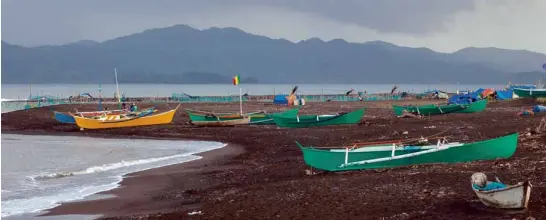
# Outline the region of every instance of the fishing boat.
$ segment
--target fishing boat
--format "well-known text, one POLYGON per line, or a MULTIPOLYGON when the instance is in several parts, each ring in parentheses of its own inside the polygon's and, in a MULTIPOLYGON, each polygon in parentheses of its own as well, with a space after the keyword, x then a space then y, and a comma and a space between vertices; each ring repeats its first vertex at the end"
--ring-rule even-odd
POLYGON ((447 104, 440 105, 432 104, 417 106, 405 106, 393 105, 393 111, 396 116, 401 116, 405 112, 413 113, 420 115, 433 115, 453 113, 468 113, 481 112, 485 110, 487 106, 487 100, 483 99, 485 100, 481 100, 467 104, 451 104, 447 105, 447 104))
POLYGON ((525 97, 540 98, 546 97, 546 89, 542 89, 524 88, 514 88, 513 91, 517 96, 523 98, 525 97))
POLYGON ((242 119, 246 117, 251 116, 251 120, 248 124, 275 124, 273 120, 274 115, 286 117, 295 117, 299 111, 299 107, 280 112, 274 113, 269 114, 262 111, 258 112, 251 113, 247 113, 242 115, 239 113, 219 113, 207 112, 195 110, 185 109, 190 118, 191 122, 210 121, 224 121, 229 120, 242 119))
POLYGON ((273 116, 273 119, 276 125, 280 127, 296 128, 300 128, 322 126, 332 125, 353 124, 358 124, 365 113, 365 108, 362 108, 355 111, 333 115, 305 115, 293 117, 273 116))
POLYGON ((190 121, 190 123, 196 126, 205 127, 222 127, 239 125, 248 124, 250 123, 252 115, 248 117, 243 118, 228 120, 206 121, 190 121))
POLYGON ((485 205, 489 207, 505 209, 523 209, 527 208, 529 202, 532 185, 529 181, 524 181, 526 182, 521 182, 515 185, 509 185, 505 188, 486 191, 476 189, 471 186, 473 190, 481 202, 485 205))
POLYGON ((296 141, 296 143, 302 151, 305 163, 312 167, 323 170, 330 171, 342 171, 366 169, 391 168, 419 164, 442 163, 456 163, 480 160, 490 160, 500 158, 508 158, 512 156, 516 149, 517 145, 518 133, 508 135, 488 140, 470 143, 448 142, 444 139, 439 139, 437 144, 421 146, 417 145, 380 144, 371 146, 360 147, 356 146, 332 148, 325 148, 305 147, 296 141))
POLYGON ((175 109, 165 112, 157 114, 150 114, 155 110, 150 110, 137 113, 129 114, 105 115, 95 118, 90 118, 73 115, 77 125, 82 129, 99 129, 114 128, 129 127, 142 126, 153 125, 166 124, 171 123, 174 116, 180 104, 175 109))
POLYGON ((62 112, 54 111, 54 118, 58 121, 62 123, 75 124, 76 122, 73 116, 72 115, 89 118, 94 118, 101 117, 105 115, 111 115, 130 114, 147 115, 152 113, 157 110, 153 107, 146 109, 136 112, 132 113, 127 110, 113 110, 99 111, 83 112, 69 113, 71 112, 66 113, 62 112))

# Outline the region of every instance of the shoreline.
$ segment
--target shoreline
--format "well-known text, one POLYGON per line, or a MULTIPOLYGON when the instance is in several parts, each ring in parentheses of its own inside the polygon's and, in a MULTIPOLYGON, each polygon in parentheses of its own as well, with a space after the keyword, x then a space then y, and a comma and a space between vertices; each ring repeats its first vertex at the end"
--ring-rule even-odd
MULTIPOLYGON (((57 216, 78 214, 79 215, 93 215, 100 214, 103 218, 119 216, 124 216, 136 214, 144 215, 156 213, 158 211, 172 211, 170 207, 165 207, 161 204, 153 205, 148 203, 147 196, 141 194, 155 194, 169 187, 169 175, 174 173, 181 174, 191 177, 201 172, 208 172, 223 168, 219 165, 227 159, 239 155, 245 151, 242 147, 232 144, 227 144, 225 147, 193 155, 202 157, 198 159, 182 163, 159 167, 127 174, 122 177, 123 179, 116 188, 110 190, 97 193, 92 195, 114 195, 111 198, 66 202, 52 209, 44 210, 47 213, 37 216, 57 216), (124 205, 129 201, 132 203, 130 209, 124 205), (118 209, 123 208, 123 210, 118 209)), ((199 202, 188 201, 191 203, 182 209, 190 212, 199 208, 199 202)))
MULTIPOLYGON (((520 137, 516 153, 508 159, 491 160, 452 164, 417 165, 398 168, 328 173, 323 171, 309 177, 305 172, 308 167, 294 141, 313 146, 345 146, 353 142, 379 141, 430 136, 442 132, 452 141, 468 142, 489 139, 534 128, 539 124, 541 116, 516 117, 516 113, 524 107, 535 105, 534 101, 522 100, 491 102, 485 112, 466 114, 448 114, 423 118, 398 118, 393 115, 391 104, 430 104, 435 100, 405 100, 356 103, 343 102, 309 103, 300 110, 301 114, 323 114, 369 107, 362 123, 353 125, 290 129, 278 128, 273 125, 253 125, 211 128, 191 126, 184 111, 179 109, 172 124, 131 128, 79 131, 76 126, 57 123, 52 117, 50 109, 40 108, 2 114, 2 127, 3 133, 84 136, 107 138, 128 138, 213 141, 227 143, 225 147, 200 154, 201 159, 129 174, 123 177, 120 187, 98 194, 111 194, 115 191, 118 196, 114 198, 77 202, 69 202, 50 210, 46 215, 79 213, 90 214, 105 213, 104 219, 265 219, 269 218, 292 219, 458 219, 524 219, 531 216, 537 219, 546 218, 546 154, 546 133, 520 137), (469 177, 474 172, 484 172, 489 176, 494 175, 510 184, 529 179, 534 185, 528 210, 522 213, 499 213, 486 211, 468 186, 469 177), (191 211, 202 211, 201 215, 187 216, 191 211), (231 151, 234 146, 238 153, 222 152, 222 149, 231 151)), ((239 112, 238 103, 184 103, 184 108, 230 112, 239 112)), ((281 111, 287 107, 245 102, 245 111, 265 110, 269 112, 281 111)), ((83 110, 97 108, 93 105, 56 106, 54 110, 67 111, 76 107, 83 110)), ((168 104, 157 104, 159 111, 172 109, 168 104)))
MULTIPOLYGON (((225 143, 224 147, 194 154, 191 154, 202 158, 185 162, 158 167, 142 170, 125 174, 121 176, 122 180, 118 182, 116 187, 111 189, 99 192, 86 196, 82 199, 72 201, 62 202, 56 207, 42 210, 36 213, 35 217, 45 217, 78 215, 101 216, 98 218, 105 218, 119 216, 125 216, 133 214, 152 214, 157 211, 157 207, 151 207, 146 201, 147 196, 143 196, 140 194, 135 195, 134 192, 149 194, 155 194, 169 187, 168 180, 164 177, 174 173, 195 176, 200 173, 222 169, 221 164, 226 162, 228 159, 244 153, 244 147, 235 144, 225 143), (137 201, 142 202, 142 206, 152 210, 142 211, 142 207, 125 211, 119 211, 115 209, 123 206, 128 201, 134 202, 137 201), (151 181, 146 179, 153 177, 155 181, 151 181)), ((85 135, 42 132, 4 132, 4 134, 27 135, 62 136, 86 137, 112 139, 131 138, 122 136, 114 137, 103 137, 103 135, 93 135, 89 136, 85 135)), ((140 137, 137 139, 150 140, 194 141, 209 141, 211 140, 184 139, 153 137, 140 137)), ((196 201, 183 210, 191 211, 192 208, 199 208, 200 203, 196 201)), ((30 216, 33 213, 23 213, 22 215, 30 216)), ((171 211, 168 207, 163 211, 171 211)))

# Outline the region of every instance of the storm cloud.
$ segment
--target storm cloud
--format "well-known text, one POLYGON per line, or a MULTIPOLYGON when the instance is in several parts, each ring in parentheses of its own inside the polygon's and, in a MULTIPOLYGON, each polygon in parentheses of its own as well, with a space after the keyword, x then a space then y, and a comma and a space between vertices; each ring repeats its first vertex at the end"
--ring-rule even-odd
POLYGON ((15 44, 30 46, 49 44, 63 44, 85 39, 100 41, 139 32, 151 28, 158 28, 181 24, 185 24, 201 29, 212 27, 236 27, 251 33, 296 41, 304 40, 313 37, 318 37, 324 40, 339 38, 354 42, 381 40, 404 46, 417 47, 428 47, 437 51, 450 52, 469 46, 482 47, 495 47, 511 49, 524 49, 546 53, 546 33, 543 23, 546 19, 546 0, 392 0, 248 0, 121 0, 2 0, 2 40, 15 44))

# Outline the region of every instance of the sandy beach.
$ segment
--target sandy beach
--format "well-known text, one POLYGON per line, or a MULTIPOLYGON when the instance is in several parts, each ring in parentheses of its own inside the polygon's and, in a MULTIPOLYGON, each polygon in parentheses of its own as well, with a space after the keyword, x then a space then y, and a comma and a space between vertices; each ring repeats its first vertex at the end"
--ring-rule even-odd
MULTIPOLYGON (((223 112, 238 112, 239 103, 183 103, 172 124, 155 126, 116 129, 80 131, 76 125, 61 124, 56 122, 51 111, 96 110, 96 105, 74 105, 52 106, 2 114, 2 133, 22 134, 72 135, 111 138, 119 137, 216 141, 226 143, 226 147, 200 154, 204 158, 190 162, 125 175, 120 187, 101 194, 114 194, 115 198, 82 202, 66 203, 51 210, 47 215, 82 214, 103 214, 105 219, 515 219, 546 219, 546 134, 532 132, 543 117, 539 115, 523 117, 516 116, 517 112, 537 104, 531 100, 522 100, 491 102, 485 112, 469 114, 449 114, 420 118, 396 118, 392 111, 391 104, 422 104, 440 102, 436 100, 415 100, 411 101, 341 102, 308 103, 300 109, 301 114, 347 112, 366 105, 367 111, 360 124, 296 129, 278 128, 274 125, 249 125, 233 127, 201 128, 190 125, 184 108, 223 112), (468 163, 424 165, 387 169, 332 173, 320 172, 314 175, 306 175, 305 169, 309 169, 294 141, 313 146, 342 146, 357 142, 410 138, 434 135, 442 132, 451 141, 473 141, 493 138, 516 132, 520 133, 517 151, 512 158, 468 163), (518 212, 500 211, 484 208, 470 188, 470 176, 475 172, 484 172, 490 176, 497 176, 506 183, 515 183, 528 180, 534 185, 528 210, 518 212), (194 215, 187 214, 194 211, 201 213, 194 215)), ((271 112, 281 111, 287 107, 250 101, 244 105, 245 112, 264 110, 271 112)), ((178 103, 154 105, 161 111, 173 109, 178 103)), ((140 109, 153 106, 149 104, 141 104, 140 109)))

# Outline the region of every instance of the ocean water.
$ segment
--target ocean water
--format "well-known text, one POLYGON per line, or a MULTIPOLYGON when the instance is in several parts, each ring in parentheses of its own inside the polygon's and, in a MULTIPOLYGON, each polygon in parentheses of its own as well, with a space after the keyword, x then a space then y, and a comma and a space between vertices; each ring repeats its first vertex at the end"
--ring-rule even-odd
MULTIPOLYGON (((124 94, 128 97, 169 97, 174 93, 185 93, 195 96, 215 96, 238 95, 240 87, 243 92, 252 95, 288 94, 295 85, 287 84, 244 84, 244 82, 238 86, 234 86, 229 84, 119 84, 120 93, 124 94)), ((2 100, 15 99, 26 99, 31 93, 33 96, 42 95, 46 95, 65 98, 71 96, 84 93, 88 93, 95 97, 98 97, 99 84, 35 84, 31 85, 25 84, 1 84, 1 96, 2 100)), ((320 94, 337 94, 344 93, 352 89, 356 91, 366 91, 369 93, 389 93, 395 84, 298 84, 298 93, 303 95, 320 94)), ((428 90, 439 89, 448 92, 454 92, 457 90, 474 90, 480 88, 504 88, 505 85, 493 84, 398 84, 398 91, 403 91, 420 93, 428 90)), ((102 97, 114 97, 116 86, 115 84, 101 84, 102 97)))
POLYGON ((90 195, 117 187, 124 174, 164 166, 195 160, 201 158, 193 154, 220 148, 226 145, 218 142, 190 141, 149 140, 123 139, 107 139, 83 137, 18 135, 4 134, 1 141, 2 146, 1 159, 2 170, 1 177, 1 215, 2 219, 18 218, 57 206, 62 202, 78 200, 90 195))

